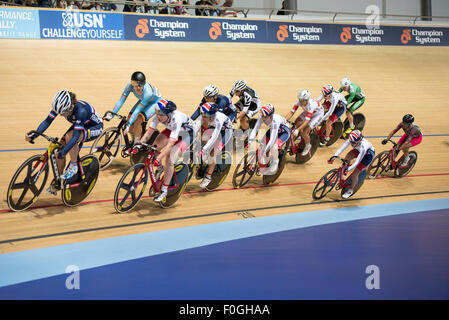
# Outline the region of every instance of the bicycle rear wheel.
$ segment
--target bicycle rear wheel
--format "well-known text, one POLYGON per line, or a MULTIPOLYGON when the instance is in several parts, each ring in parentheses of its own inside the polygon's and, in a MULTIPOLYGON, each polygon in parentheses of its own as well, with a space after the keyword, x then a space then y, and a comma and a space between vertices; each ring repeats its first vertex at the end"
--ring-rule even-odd
POLYGON ((258 168, 257 157, 256 151, 252 151, 244 156, 237 166, 234 172, 233 177, 233 187, 237 189, 242 187, 249 182, 256 172, 258 168))
POLYGON ((114 196, 114 207, 117 212, 120 213, 126 212, 132 209, 140 200, 144 192, 148 182, 148 178, 149 174, 143 163, 138 163, 128 169, 122 177, 119 182, 116 188, 114 196))
POLYGON ((333 169, 329 171, 328 171, 318 182, 315 187, 312 194, 313 199, 318 200, 322 199, 324 197, 334 188, 338 181, 339 176, 339 172, 338 169, 333 169))
POLYGON ((116 127, 106 128, 102 133, 94 142, 89 152, 91 154, 95 155, 99 161, 100 165, 100 170, 103 170, 109 166, 115 158, 120 148, 121 141, 121 137, 120 130, 116 127))
POLYGON ((412 170, 416 163, 418 155, 417 154, 415 151, 412 151, 408 153, 410 158, 406 166, 401 166, 400 163, 402 162, 403 158, 403 157, 398 161, 399 163, 395 170, 395 176, 399 177, 403 177, 407 175, 412 170))
POLYGON ((167 195, 163 201, 159 202, 160 207, 167 208, 173 205, 180 197, 184 191, 188 181, 189 169, 187 165, 183 163, 181 163, 175 166, 175 170, 171 181, 169 185, 169 189, 167 195), (176 188, 170 188, 170 187, 178 185, 176 188))
POLYGON ((75 206, 82 202, 91 192, 96 184, 98 177, 100 168, 100 164, 97 158, 93 154, 88 154, 80 159, 81 165, 85 174, 84 180, 81 176, 76 181, 80 182, 69 183, 65 180, 64 182, 61 195, 63 203, 67 206, 75 206))
POLYGON ((375 157, 373 161, 369 167, 368 166, 367 172, 368 178, 372 179, 376 178, 382 174, 390 163, 389 152, 390 151, 383 151, 375 157))
POLYGON ((343 122, 339 119, 332 124, 332 130, 329 138, 330 138, 326 146, 330 146, 336 142, 339 139, 343 132, 343 122))
POLYGON ((278 179, 282 172, 285 166, 286 162, 286 152, 283 150, 279 150, 279 163, 278 168, 275 174, 273 175, 263 175, 263 184, 265 185, 272 184, 278 179))
POLYGON ((8 187, 7 194, 7 203, 9 208, 14 211, 21 211, 30 207, 36 200, 42 191, 48 178, 49 168, 48 161, 44 164, 43 162, 45 158, 43 155, 34 155, 25 161, 17 170, 14 174, 8 187))

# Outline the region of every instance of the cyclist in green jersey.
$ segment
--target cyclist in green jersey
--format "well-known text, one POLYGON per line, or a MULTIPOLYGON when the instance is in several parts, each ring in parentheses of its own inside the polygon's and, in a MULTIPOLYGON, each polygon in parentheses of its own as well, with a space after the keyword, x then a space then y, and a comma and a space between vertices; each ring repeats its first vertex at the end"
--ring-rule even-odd
POLYGON ((341 86, 339 92, 345 91, 349 93, 347 96, 345 96, 347 103, 346 115, 349 122, 349 128, 343 133, 346 135, 350 133, 355 127, 353 113, 363 105, 365 101, 365 97, 363 92, 361 88, 356 84, 352 82, 349 78, 343 78, 341 81, 341 86))

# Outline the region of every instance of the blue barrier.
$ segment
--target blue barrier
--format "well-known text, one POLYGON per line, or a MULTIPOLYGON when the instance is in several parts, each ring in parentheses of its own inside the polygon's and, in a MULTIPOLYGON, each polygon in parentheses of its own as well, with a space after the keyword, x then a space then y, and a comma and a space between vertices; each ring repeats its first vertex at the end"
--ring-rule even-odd
POLYGON ((305 23, 298 22, 243 19, 235 19, 200 17, 153 15, 144 15, 87 11, 42 10, 2 7, 0 11, 0 38, 98 39, 109 40, 170 41, 229 42, 245 42, 291 44, 324 44, 347 45, 383 45, 412 46, 449 46, 449 28, 437 27, 393 26, 380 26, 376 27, 354 24, 305 23))

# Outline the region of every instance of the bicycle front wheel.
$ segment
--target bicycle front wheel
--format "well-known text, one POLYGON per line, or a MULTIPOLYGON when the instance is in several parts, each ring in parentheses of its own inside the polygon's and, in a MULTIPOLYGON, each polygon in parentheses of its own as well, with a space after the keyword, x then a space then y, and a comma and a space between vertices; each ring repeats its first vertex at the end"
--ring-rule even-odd
POLYGON ((368 178, 372 179, 376 178, 382 174, 386 169, 390 163, 389 152, 390 151, 383 151, 375 157, 373 161, 367 170, 368 176, 368 178))
POLYGON ((149 173, 147 169, 143 163, 138 163, 128 169, 122 177, 117 185, 116 190, 114 196, 114 207, 117 212, 120 213, 126 212, 132 209, 140 200, 144 192, 148 182, 149 173))
POLYGON ((26 209, 32 205, 43 190, 48 177, 49 169, 48 162, 44 162, 45 157, 42 155, 35 155, 26 160, 18 169, 13 176, 7 191, 7 203, 10 209, 14 211, 21 211, 26 209))
POLYGON ((318 200, 322 199, 324 197, 334 188, 338 181, 339 175, 338 169, 333 169, 329 171, 318 181, 312 193, 313 199, 318 200))
POLYGON ((103 170, 111 164, 114 159, 117 155, 120 148, 121 140, 121 135, 119 129, 116 127, 112 127, 103 131, 101 135, 95 140, 91 148, 89 153, 96 156, 100 163, 100 170, 103 170))
POLYGON ((258 168, 257 157, 256 150, 245 155, 239 163, 236 168, 233 175, 233 187, 237 189, 242 187, 248 183, 254 175, 258 168))

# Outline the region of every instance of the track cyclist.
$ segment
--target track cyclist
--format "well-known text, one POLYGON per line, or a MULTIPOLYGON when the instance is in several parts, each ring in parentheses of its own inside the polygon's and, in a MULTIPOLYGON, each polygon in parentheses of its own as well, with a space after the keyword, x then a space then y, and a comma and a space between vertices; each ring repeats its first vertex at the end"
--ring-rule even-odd
POLYGON ((295 122, 296 128, 292 134, 296 137, 300 133, 304 140, 305 146, 303 151, 300 155, 305 155, 309 152, 311 148, 310 137, 310 131, 320 124, 324 115, 324 111, 319 101, 310 98, 311 95, 309 90, 301 90, 298 94, 298 99, 295 104, 285 118, 286 120, 290 120, 293 115, 300 106, 304 111, 296 118, 295 122))
POLYGON ((263 140, 259 148, 259 152, 264 152, 258 157, 264 162, 261 162, 261 168, 269 162, 267 161, 271 158, 270 166, 265 172, 261 172, 265 175, 272 175, 277 172, 279 161, 279 150, 289 138, 291 133, 291 130, 284 117, 274 113, 275 109, 271 104, 263 105, 260 110, 261 115, 259 117, 255 125, 250 134, 249 143, 250 144, 255 140, 262 123, 263 123, 271 129, 267 131, 263 140))
POLYGON ((325 102, 323 102, 331 105, 324 115, 322 120, 326 122, 326 131, 324 139, 320 143, 321 146, 325 146, 329 142, 330 136, 332 129, 332 124, 340 118, 344 114, 347 105, 346 100, 342 94, 334 91, 332 85, 329 84, 321 88, 322 95, 316 99, 320 101, 324 98, 325 102))
POLYGON ((249 120, 260 110, 261 106, 261 102, 259 97, 255 90, 249 87, 244 80, 237 80, 234 84, 230 94, 231 99, 234 95, 239 97, 239 101, 235 105, 238 111, 237 119, 239 120, 240 124, 240 129, 245 133, 249 128, 249 120))
POLYGON ((160 122, 166 127, 156 138, 154 143, 159 153, 152 164, 156 167, 156 175, 162 174, 164 168, 161 163, 165 159, 165 167, 163 183, 160 194, 155 196, 154 201, 161 202, 167 196, 168 186, 172 178, 174 170, 174 165, 185 150, 188 149, 193 140, 193 127, 190 118, 184 113, 178 110, 174 102, 162 99, 158 101, 155 110, 156 116, 152 121, 148 129, 140 141, 144 143, 148 141, 154 132, 160 122))
POLYGON ((207 85, 203 90, 203 97, 196 111, 192 114, 191 119, 195 121, 200 115, 201 111, 201 106, 206 103, 213 103, 218 107, 218 111, 225 114, 233 123, 236 117, 236 109, 232 102, 230 97, 220 94, 218 88, 214 85, 207 85))
MULTIPOLYGON (((132 74, 130 82, 126 86, 119 100, 116 104, 113 110, 114 113, 118 113, 131 92, 136 96, 138 100, 131 110, 129 114, 128 124, 124 132, 126 135, 129 131, 132 135, 132 139, 135 143, 139 142, 145 130, 146 123, 154 116, 156 103, 161 99, 161 95, 157 87, 148 83, 144 74, 139 71, 137 71, 132 74)), ((109 115, 104 119, 110 120, 115 116, 113 115, 109 115)))
POLYGON ((344 143, 337 151, 327 162, 331 164, 333 162, 334 158, 338 156, 350 145, 354 148, 346 154, 345 160, 349 161, 356 157, 357 157, 354 163, 349 167, 348 167, 344 173, 346 176, 350 171, 354 169, 351 178, 351 187, 341 196, 345 199, 349 198, 353 193, 354 188, 357 186, 359 174, 364 170, 370 165, 374 158, 375 152, 374 148, 370 142, 363 137, 362 133, 358 130, 353 130, 349 135, 349 137, 344 143))
MULTIPOLYGON (((217 105, 212 103, 205 103, 200 107, 201 111, 197 125, 200 125, 205 131, 202 135, 202 140, 207 142, 202 148, 199 155, 204 158, 208 158, 208 165, 207 172, 200 185, 201 189, 205 189, 211 181, 211 177, 216 165, 216 155, 222 150, 232 137, 233 133, 233 124, 230 118, 220 111, 217 105)), ((198 129, 194 131, 200 130, 198 129)))
POLYGON ((421 130, 418 126, 414 124, 414 118, 412 114, 407 114, 403 116, 402 120, 389 134, 387 138, 382 141, 382 144, 386 144, 390 138, 391 139, 394 134, 402 128, 405 133, 398 142, 398 153, 401 149, 404 154, 404 159, 400 166, 407 166, 409 159, 410 161, 409 154, 409 149, 421 143, 422 141, 422 134, 421 130))
POLYGON ((352 82, 349 78, 343 78, 341 81, 341 86, 339 92, 345 91, 349 93, 345 98, 347 103, 346 115, 349 123, 349 128, 345 131, 345 135, 349 134, 355 127, 353 113, 363 105, 365 101, 365 97, 363 92, 361 88, 356 84, 352 82))
MULTIPOLYGON (((84 142, 95 140, 102 132, 103 128, 103 122, 101 118, 90 104, 84 101, 77 100, 76 94, 65 89, 57 92, 52 101, 52 109, 47 117, 39 126, 36 131, 43 133, 51 124, 58 114, 67 119, 72 125, 66 132, 61 140, 61 142, 65 147, 57 152, 58 167, 62 170, 65 166, 65 157, 67 153, 70 155, 70 163, 61 177, 67 181, 78 173, 78 167, 77 163, 79 158, 79 152, 84 142)), ((56 195, 57 190, 52 183, 46 192, 56 195)), ((26 135, 25 140, 29 142, 33 141, 38 136, 35 134, 30 136, 26 135)))

